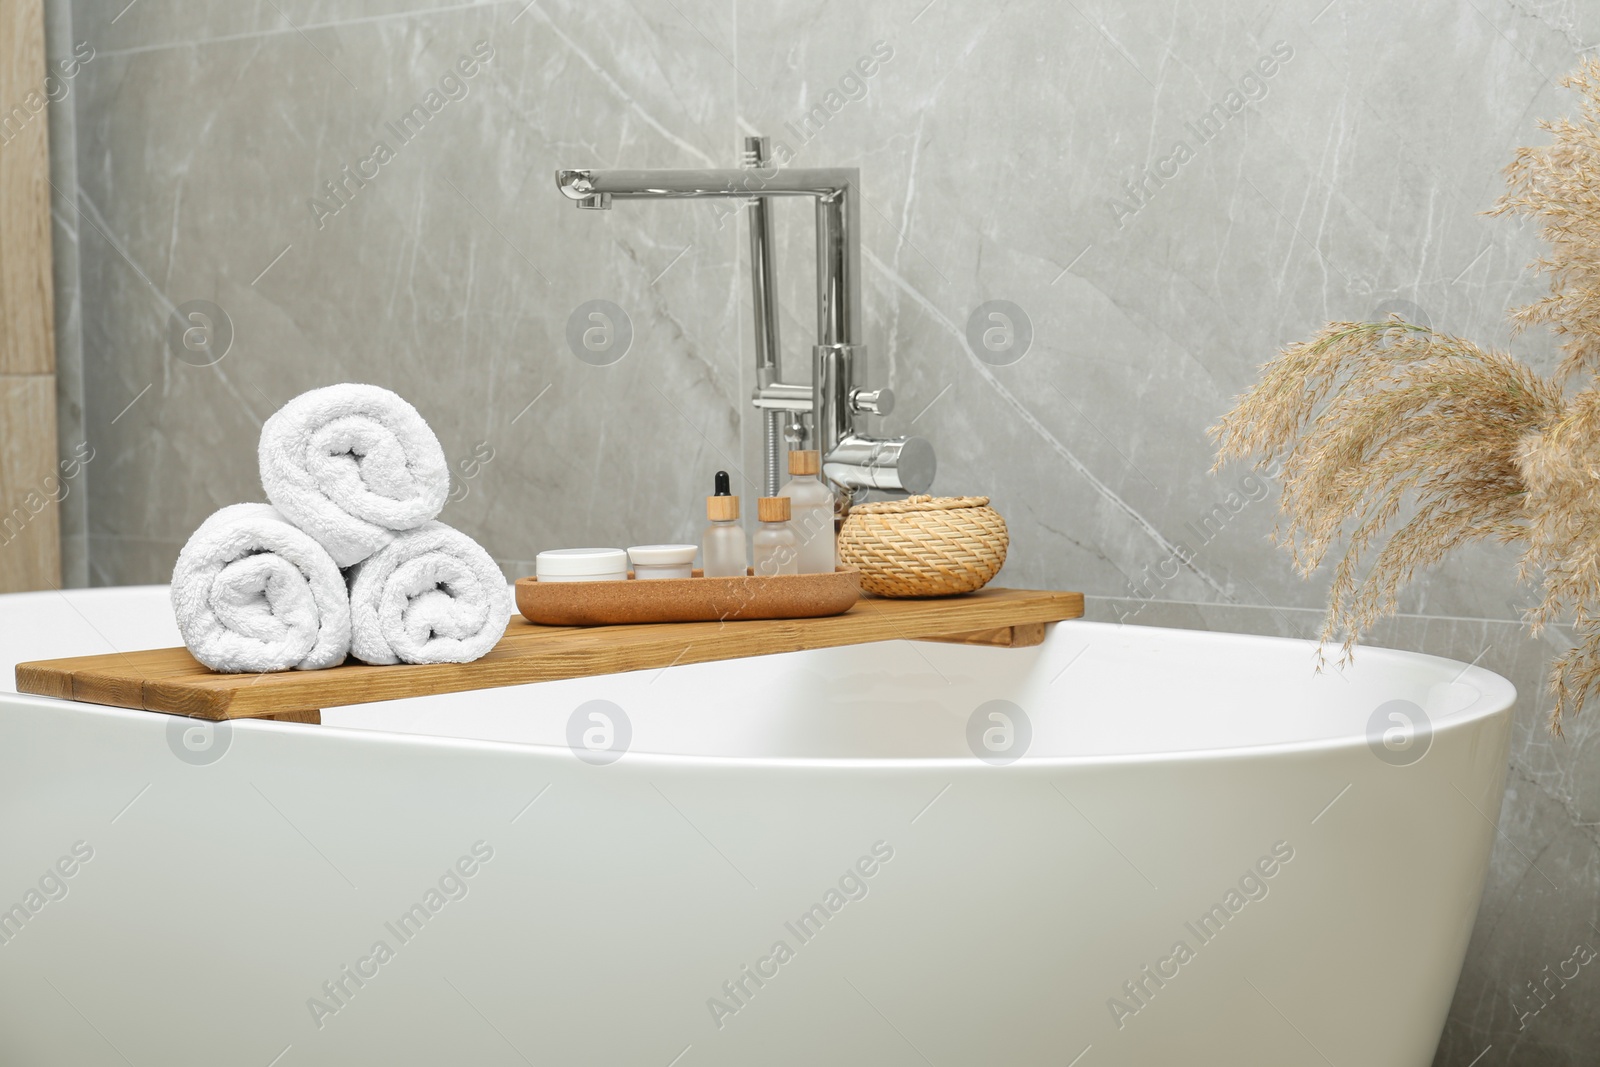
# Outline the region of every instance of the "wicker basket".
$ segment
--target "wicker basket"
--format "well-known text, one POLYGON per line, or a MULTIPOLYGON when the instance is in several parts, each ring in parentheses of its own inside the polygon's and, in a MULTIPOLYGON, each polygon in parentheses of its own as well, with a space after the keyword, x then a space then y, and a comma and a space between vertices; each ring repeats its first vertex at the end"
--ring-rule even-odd
POLYGON ((988 505, 988 497, 933 497, 922 495, 901 500, 864 504, 851 509, 843 525, 838 542, 839 562, 860 571, 862 589, 880 596, 898 598, 931 597, 967 593, 982 587, 1000 570, 1006 559, 1009 537, 1004 519, 988 505))

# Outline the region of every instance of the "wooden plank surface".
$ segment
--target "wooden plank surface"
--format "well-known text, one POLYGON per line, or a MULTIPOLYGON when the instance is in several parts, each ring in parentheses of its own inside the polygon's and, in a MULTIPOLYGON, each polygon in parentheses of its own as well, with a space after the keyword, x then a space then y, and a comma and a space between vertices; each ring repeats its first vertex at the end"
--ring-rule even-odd
POLYGON ((935 600, 862 600, 846 614, 827 618, 582 627, 539 627, 514 616, 503 639, 484 658, 469 664, 371 666, 352 664, 321 671, 289 671, 257 675, 213 673, 200 665, 182 647, 23 663, 15 669, 19 692, 211 719, 276 716, 360 703, 482 689, 886 640, 947 638, 1020 647, 1042 641, 1045 623, 1082 617, 1084 600, 1080 593, 987 589, 963 597, 935 600))
POLYGON ((53 588, 60 584, 55 377, 47 100, 42 0, 0 0, 0 592, 53 588))

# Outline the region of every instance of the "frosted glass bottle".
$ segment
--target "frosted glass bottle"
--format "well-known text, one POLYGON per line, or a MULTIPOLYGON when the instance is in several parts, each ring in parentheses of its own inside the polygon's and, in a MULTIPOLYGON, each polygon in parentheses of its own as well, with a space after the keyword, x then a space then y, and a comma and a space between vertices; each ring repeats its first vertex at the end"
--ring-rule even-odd
POLYGON ((758 517, 761 525, 753 537, 753 570, 757 577, 798 574, 798 559, 799 541, 790 523, 791 502, 788 497, 779 497, 758 499, 758 517))
POLYGON ((793 450, 788 453, 788 463, 791 479, 779 490, 780 496, 789 498, 791 503, 791 526, 799 542, 798 574, 831 573, 836 569, 836 541, 833 492, 820 480, 820 453, 812 450, 793 450))
POLYGON ((710 522, 703 535, 702 552, 703 562, 702 569, 704 577, 743 577, 747 575, 748 561, 748 545, 744 531, 739 521, 739 497, 730 495, 728 474, 723 470, 716 473, 714 495, 706 498, 707 517, 710 522))

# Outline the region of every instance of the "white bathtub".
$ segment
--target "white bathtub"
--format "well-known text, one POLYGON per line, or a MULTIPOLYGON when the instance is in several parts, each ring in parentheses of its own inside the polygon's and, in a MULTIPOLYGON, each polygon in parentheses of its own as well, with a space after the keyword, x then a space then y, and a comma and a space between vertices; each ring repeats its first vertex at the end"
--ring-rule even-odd
MULTIPOLYGON (((1249 1064, 1426 1067, 1431 1061, 1473 924, 1502 796, 1513 687, 1490 672, 1420 655, 1364 648, 1352 671, 1315 675, 1305 642, 1077 622, 1056 625, 1041 648, 1002 649, 899 642, 326 711, 323 727, 243 721, 208 736, 190 720, 0 693, 0 951, 0 1063, 98 1065, 720 1064, 1037 1065, 1249 1064), (631 720, 631 748, 612 763, 577 759, 566 743, 573 710, 591 700, 613 701, 631 720), (1025 756, 1006 765, 976 759, 967 739, 1006 725, 973 712, 994 699, 1023 708, 1033 733, 1025 756), (1426 710, 1432 741, 1369 743, 1368 719, 1397 699, 1426 710)), ((0 669, 21 660, 177 643, 162 588, 0 596, 0 669)))

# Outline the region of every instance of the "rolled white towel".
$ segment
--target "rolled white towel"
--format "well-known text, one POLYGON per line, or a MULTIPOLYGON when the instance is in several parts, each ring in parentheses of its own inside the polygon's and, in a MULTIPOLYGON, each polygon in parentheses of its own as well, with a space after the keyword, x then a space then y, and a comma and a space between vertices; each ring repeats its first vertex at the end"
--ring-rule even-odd
POLYGON ((171 601, 184 642, 196 659, 217 672, 255 672, 326 668, 343 662, 350 648, 351 629, 348 593, 341 572, 327 551, 268 504, 251 503, 228 506, 211 515, 192 535, 180 553, 172 576, 171 601))
POLYGON ((504 633, 513 607, 505 577, 486 551, 467 535, 437 521, 396 535, 391 543, 349 571, 353 655, 370 664, 471 662, 486 654, 504 633))
POLYGON ((396 532, 413 529, 435 518, 445 503, 450 483, 449 469, 438 439, 414 407, 393 392, 378 386, 348 383, 313 390, 296 397, 265 422, 258 448, 262 485, 269 499, 285 516, 321 543, 340 567, 352 566, 390 542, 396 532))

